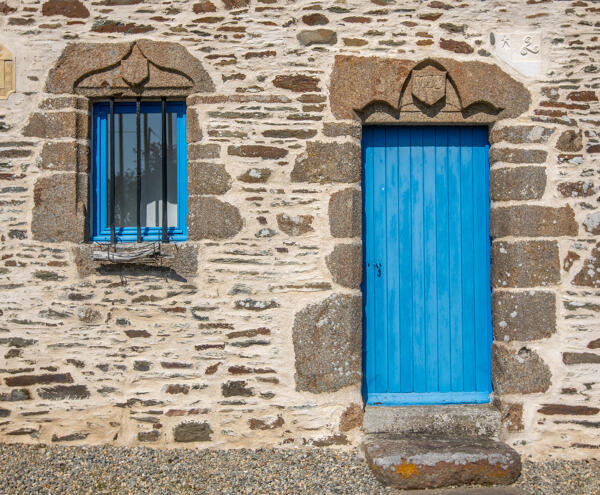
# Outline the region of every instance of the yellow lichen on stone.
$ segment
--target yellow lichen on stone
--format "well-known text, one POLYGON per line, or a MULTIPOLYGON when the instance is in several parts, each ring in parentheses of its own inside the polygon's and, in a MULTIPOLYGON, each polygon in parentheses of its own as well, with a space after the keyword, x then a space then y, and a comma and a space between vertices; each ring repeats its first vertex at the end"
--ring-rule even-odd
POLYGON ((408 479, 413 475, 421 473, 420 472, 416 465, 411 462, 407 463, 403 458, 402 464, 394 466, 396 473, 400 474, 403 478, 408 479))

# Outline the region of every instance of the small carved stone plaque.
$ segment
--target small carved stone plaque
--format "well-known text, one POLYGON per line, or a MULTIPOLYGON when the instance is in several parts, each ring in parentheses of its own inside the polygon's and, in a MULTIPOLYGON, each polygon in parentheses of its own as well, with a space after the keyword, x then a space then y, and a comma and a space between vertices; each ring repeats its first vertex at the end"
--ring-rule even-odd
POLYGON ((10 94, 15 91, 16 81, 15 59, 12 53, 4 46, 0 44, 0 99, 7 99, 10 94))
POLYGON ((445 96, 446 90, 446 71, 442 71, 432 66, 429 66, 422 69, 412 71, 412 95, 426 105, 431 106, 438 102, 445 96))

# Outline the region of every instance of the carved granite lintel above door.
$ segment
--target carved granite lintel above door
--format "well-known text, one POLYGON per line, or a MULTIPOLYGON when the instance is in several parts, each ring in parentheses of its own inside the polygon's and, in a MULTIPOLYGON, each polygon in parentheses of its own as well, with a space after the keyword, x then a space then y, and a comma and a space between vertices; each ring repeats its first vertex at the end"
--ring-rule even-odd
POLYGON ((530 95, 525 87, 495 65, 476 61, 459 61, 451 59, 428 59, 421 61, 368 57, 344 56, 336 56, 330 84, 330 99, 332 112, 338 119, 359 119, 365 123, 406 122, 457 123, 490 123, 500 119, 515 117, 526 111, 531 103, 530 95))

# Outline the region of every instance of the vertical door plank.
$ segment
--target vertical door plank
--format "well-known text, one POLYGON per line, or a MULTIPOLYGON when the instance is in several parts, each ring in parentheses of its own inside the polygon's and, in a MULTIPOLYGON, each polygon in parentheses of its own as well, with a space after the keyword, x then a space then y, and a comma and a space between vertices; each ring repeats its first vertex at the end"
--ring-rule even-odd
POLYGON ((400 389, 400 322, 399 299, 400 271, 399 262, 398 183, 398 127, 386 127, 386 175, 385 180, 386 188, 385 195, 387 218, 385 227, 387 231, 386 240, 386 261, 385 265, 386 275, 387 322, 388 344, 387 352, 388 372, 388 391, 397 393, 400 389))
POLYGON ((438 382, 438 340, 437 317, 437 273, 436 232, 437 228, 436 221, 436 163, 435 140, 436 127, 423 127, 423 231, 424 253, 423 265, 424 287, 424 321, 426 376, 426 391, 435 392, 439 391, 438 382))
POLYGON ((474 283, 475 274, 474 257, 474 223, 473 172, 472 127, 462 128, 461 137, 461 219, 462 234, 461 245, 463 297, 463 325, 463 352, 464 390, 475 391, 475 363, 476 359, 475 352, 475 315, 474 300, 475 296, 474 283))
POLYGON ((407 393, 413 391, 413 313, 412 254, 412 229, 411 202, 411 142, 410 127, 398 127, 398 163, 399 167, 398 188, 398 225, 399 243, 400 301, 400 378, 401 382, 400 392, 407 393))
POLYGON ((438 351, 439 392, 450 392, 452 371, 451 366, 451 346, 452 342, 450 332, 450 271, 449 248, 449 213, 448 180, 448 127, 438 127, 436 133, 435 165, 436 187, 436 235, 437 301, 438 351))
POLYGON ((451 391, 463 391, 462 315, 462 292, 461 239, 461 195, 460 128, 448 128, 448 186, 449 208, 449 247, 448 245, 450 289, 449 297, 451 310, 450 317, 450 333, 451 383, 451 391))
POLYGON ((414 385, 413 392, 426 392, 426 368, 425 345, 425 313, 424 258, 424 240, 423 195, 423 127, 412 127, 411 132, 411 184, 412 238, 412 246, 413 316, 413 339, 414 385))
POLYGON ((380 392, 388 392, 388 384, 387 341, 388 337, 386 280, 387 276, 386 255, 387 232, 386 225, 386 183, 386 156, 385 127, 374 127, 374 133, 373 172, 374 176, 373 189, 374 204, 373 222, 375 257, 375 271, 374 275, 375 293, 374 307, 376 372, 376 389, 380 392))

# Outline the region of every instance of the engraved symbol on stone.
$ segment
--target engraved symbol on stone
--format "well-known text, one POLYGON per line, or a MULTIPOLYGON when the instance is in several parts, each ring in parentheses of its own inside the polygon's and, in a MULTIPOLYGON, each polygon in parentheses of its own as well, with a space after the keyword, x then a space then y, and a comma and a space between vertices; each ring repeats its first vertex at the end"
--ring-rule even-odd
POLYGON ((412 95, 420 101, 428 106, 432 106, 443 98, 446 93, 446 81, 447 71, 442 71, 430 65, 424 69, 414 70, 412 74, 412 95))
POLYGON ((501 44, 502 48, 510 48, 510 37, 506 35, 504 35, 501 40, 501 44))
POLYGON ((539 53, 539 46, 533 44, 533 41, 531 36, 528 35, 524 37, 523 41, 523 45, 520 50, 520 54, 525 57, 528 53, 537 54, 539 53))
POLYGON ((4 46, 0 44, 0 99, 7 99, 10 94, 15 91, 16 83, 15 59, 12 53, 4 46))
POLYGON ((130 85, 134 86, 138 85, 148 78, 149 70, 148 65, 148 61, 136 44, 128 57, 121 61, 120 72, 121 77, 130 85))

